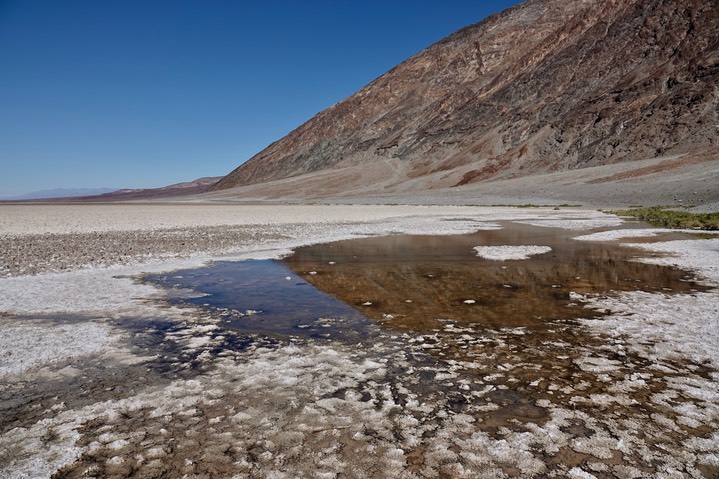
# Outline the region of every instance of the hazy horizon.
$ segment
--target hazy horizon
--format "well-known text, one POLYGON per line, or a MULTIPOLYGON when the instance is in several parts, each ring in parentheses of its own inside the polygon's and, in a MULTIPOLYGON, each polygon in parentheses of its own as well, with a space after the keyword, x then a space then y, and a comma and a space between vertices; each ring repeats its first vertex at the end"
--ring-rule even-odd
POLYGON ((506 0, 489 5, 472 2, 352 2, 340 4, 321 2, 279 2, 251 6, 234 2, 179 3, 166 1, 113 3, 84 1, 54 2, 43 0, 31 3, 11 0, 0 4, 0 60, 5 68, 0 80, 0 160, 4 169, 0 182, 0 198, 54 188, 96 188, 108 185, 124 188, 158 187, 202 177, 224 175, 322 110, 347 97, 400 62, 455 31, 519 2, 506 0))

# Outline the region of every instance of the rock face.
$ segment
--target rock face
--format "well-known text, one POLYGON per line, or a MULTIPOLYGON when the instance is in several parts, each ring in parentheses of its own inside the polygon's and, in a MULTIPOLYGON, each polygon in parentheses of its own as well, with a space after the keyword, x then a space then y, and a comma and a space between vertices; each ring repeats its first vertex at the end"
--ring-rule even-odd
POLYGON ((423 188, 443 188, 471 183, 665 156, 713 159, 719 148, 719 4, 712 0, 531 0, 459 31, 403 62, 347 99, 323 111, 231 172, 211 189, 218 190, 329 170, 361 171, 374 168, 393 170, 393 181, 381 184, 385 191, 397 191, 417 178, 426 177, 423 188))

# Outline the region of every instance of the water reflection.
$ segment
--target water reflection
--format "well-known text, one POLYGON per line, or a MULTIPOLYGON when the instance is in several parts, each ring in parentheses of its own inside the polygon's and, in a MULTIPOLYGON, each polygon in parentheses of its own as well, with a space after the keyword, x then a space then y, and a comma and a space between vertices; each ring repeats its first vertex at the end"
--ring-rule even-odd
POLYGON ((370 333, 373 324, 362 314, 341 301, 315 288, 280 262, 268 260, 261 261, 219 262, 205 268, 175 271, 169 274, 147 276, 145 280, 161 285, 171 290, 171 302, 177 304, 187 303, 202 307, 223 319, 223 326, 244 332, 286 336, 299 335, 320 338, 336 338, 340 336, 349 339, 363 338, 370 333))
MULTIPOLYGON (((282 261, 222 262, 206 267, 145 278, 175 291, 174 303, 193 303, 214 315, 227 328, 285 338, 298 336, 380 346, 401 349, 413 359, 396 367, 392 374, 413 381, 413 393, 432 402, 432 397, 445 397, 447 407, 461 411, 470 406, 482 411, 483 430, 493 433, 523 423, 545 421, 547 411, 536 402, 542 400, 564 403, 578 394, 602 393, 612 381, 621 381, 627 371, 649 371, 654 363, 631 352, 617 338, 609 342, 577 325, 576 319, 603 314, 583 307, 578 295, 609 294, 613 291, 650 291, 665 294, 706 290, 686 272, 670 267, 646 264, 630 260, 644 252, 607 243, 577 241, 565 230, 508 224, 501 230, 458 236, 394 236, 351 240, 302 248, 282 261), (538 245, 551 247, 551 251, 525 260, 493 261, 478 257, 473 248, 482 245, 538 245), (592 368, 581 367, 591 350, 591 356, 612 365, 599 380, 592 368), (435 362, 456 370, 448 374, 436 372, 435 362)), ((651 374, 664 388, 662 376, 652 369, 651 374)), ((686 366, 678 362, 668 366, 680 372, 686 366)))
POLYGON ((222 318, 225 326, 242 331, 274 335, 296 335, 324 338, 362 340, 372 333, 376 324, 392 330, 420 333, 446 331, 449 324, 491 329, 511 328, 546 329, 547 325, 601 314, 581 307, 576 295, 638 290, 671 293, 705 289, 693 282, 686 272, 668 267, 630 261, 641 252, 613 244, 572 240, 570 231, 506 223, 503 229, 456 236, 392 236, 350 240, 301 248, 283 261, 219 262, 205 268, 177 271, 145 278, 174 291, 172 302, 199 306, 222 318), (538 245, 551 247, 551 251, 525 260, 493 261, 478 257, 472 248, 482 245, 538 245))
POLYGON ((580 307, 570 297, 571 293, 590 294, 632 290, 678 292, 700 289, 685 272, 664 266, 643 264, 629 259, 641 253, 613 244, 572 240, 570 231, 511 224, 506 224, 502 230, 481 232, 471 235, 441 237, 433 236, 398 236, 360 239, 301 248, 283 262, 297 274, 320 290, 332 295, 388 328, 421 332, 439 327, 444 320, 477 324, 492 328, 513 327, 538 328, 548 320, 565 320, 597 314, 580 307), (481 245, 549 245, 553 251, 525 260, 495 261, 479 258, 472 249, 481 245))

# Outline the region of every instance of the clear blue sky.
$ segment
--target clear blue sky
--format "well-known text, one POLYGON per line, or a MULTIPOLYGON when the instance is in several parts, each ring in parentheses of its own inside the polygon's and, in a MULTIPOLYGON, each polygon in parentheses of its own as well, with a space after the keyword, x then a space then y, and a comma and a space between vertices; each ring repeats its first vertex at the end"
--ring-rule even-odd
POLYGON ((106 187, 155 187, 205 176, 220 176, 231 170, 320 111, 345 98, 408 57, 460 28, 519 2, 515 1, 313 1, 295 0, 262 2, 205 0, 0 0, 0 197, 53 188, 106 187))

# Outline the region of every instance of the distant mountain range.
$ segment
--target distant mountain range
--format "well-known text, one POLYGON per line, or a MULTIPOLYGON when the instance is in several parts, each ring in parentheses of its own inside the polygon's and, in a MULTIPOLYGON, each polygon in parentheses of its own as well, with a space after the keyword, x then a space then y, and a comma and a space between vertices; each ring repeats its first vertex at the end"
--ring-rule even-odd
MULTIPOLYGON (((273 143, 210 188, 215 191, 275 181, 277 195, 299 192, 300 181, 280 183, 287 178, 307 179, 306 198, 329 192, 366 194, 432 190, 659 158, 669 158, 660 165, 665 171, 676 166, 718 160, 719 143, 719 2, 712 0, 530 0, 459 31, 405 61, 347 99, 323 111, 280 140, 273 143)), ((631 176, 652 173, 654 166, 631 172, 631 176)))
POLYGON ((191 181, 178 183, 163 187, 148 189, 123 189, 93 197, 88 199, 99 201, 126 201, 141 200, 158 199, 199 194, 205 191, 223 177, 204 177, 191 181))
POLYGON ((1 198, 7 200, 21 200, 44 199, 73 197, 90 196, 104 194, 118 190, 111 188, 77 188, 73 189, 65 188, 57 188, 37 191, 17 196, 1 198))
POLYGON ((99 189, 84 188, 76 189, 57 189, 40 191, 12 198, 4 198, 5 200, 22 201, 80 202, 102 202, 143 200, 158 199, 197 194, 203 193, 222 177, 204 177, 192 181, 179 183, 163 187, 146 189, 109 189, 105 188, 99 189))
POLYGON ((409 58, 350 97, 321 112, 222 178, 204 178, 161 188, 98 193, 94 190, 54 190, 32 194, 61 201, 126 201, 169 198, 204 193, 215 199, 275 200, 348 197, 355 201, 392 201, 424 195, 430 203, 458 198, 472 205, 484 196, 524 198, 633 204, 719 203, 719 23, 718 0, 529 0, 457 32, 409 58))

